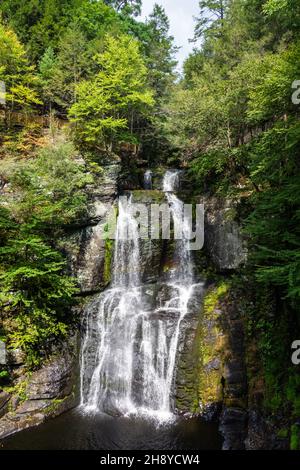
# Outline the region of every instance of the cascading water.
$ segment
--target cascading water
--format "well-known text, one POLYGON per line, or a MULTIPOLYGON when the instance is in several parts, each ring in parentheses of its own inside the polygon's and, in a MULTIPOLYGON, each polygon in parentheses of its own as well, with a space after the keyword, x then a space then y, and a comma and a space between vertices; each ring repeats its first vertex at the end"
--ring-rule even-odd
POLYGON ((147 190, 151 190, 152 188, 152 172, 151 170, 147 170, 144 175, 144 189, 147 190))
POLYGON ((132 197, 128 199, 127 204, 120 200, 117 225, 111 288, 103 292, 87 310, 84 338, 81 355, 81 406, 86 410, 98 410, 114 414, 143 414, 164 419, 171 416, 174 406, 172 402, 179 338, 183 334, 182 323, 188 312, 190 300, 196 285, 193 280, 193 263, 189 246, 187 222, 183 224, 183 204, 172 191, 177 189, 178 173, 169 171, 165 174, 163 188, 171 210, 174 225, 183 226, 183 238, 175 241, 174 267, 170 272, 165 288, 168 292, 168 298, 161 299, 155 308, 148 305, 139 270, 141 255, 138 225, 132 210, 132 197))

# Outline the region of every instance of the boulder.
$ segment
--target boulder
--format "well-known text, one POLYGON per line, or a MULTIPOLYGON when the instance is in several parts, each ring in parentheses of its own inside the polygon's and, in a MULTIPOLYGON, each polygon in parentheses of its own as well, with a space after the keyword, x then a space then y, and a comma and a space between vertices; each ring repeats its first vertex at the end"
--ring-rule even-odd
POLYGON ((14 366, 19 366, 24 364, 26 359, 26 356, 23 350, 19 349, 9 350, 7 352, 7 361, 9 365, 14 366))

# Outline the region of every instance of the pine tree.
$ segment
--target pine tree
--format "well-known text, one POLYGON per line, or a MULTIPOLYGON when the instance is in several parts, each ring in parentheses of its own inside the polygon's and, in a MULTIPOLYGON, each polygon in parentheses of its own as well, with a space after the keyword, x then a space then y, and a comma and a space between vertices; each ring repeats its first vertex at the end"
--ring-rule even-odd
POLYGON ((200 38, 204 35, 213 35, 217 34, 223 28, 225 15, 227 10, 228 0, 201 0, 199 3, 200 12, 200 16, 196 20, 196 25, 195 29, 194 42, 200 38))

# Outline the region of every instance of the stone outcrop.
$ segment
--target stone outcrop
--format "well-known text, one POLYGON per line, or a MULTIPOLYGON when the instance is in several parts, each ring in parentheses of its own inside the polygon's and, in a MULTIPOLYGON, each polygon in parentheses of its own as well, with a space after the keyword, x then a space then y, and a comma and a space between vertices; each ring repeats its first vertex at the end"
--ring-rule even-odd
POLYGON ((64 238, 59 241, 58 245, 64 252, 67 258, 70 274, 77 278, 81 294, 91 294, 102 289, 107 283, 104 276, 105 264, 105 253, 106 247, 103 235, 107 221, 107 215, 116 198, 118 189, 118 178, 120 170, 120 165, 116 163, 103 167, 103 173, 99 176, 95 178, 95 182, 87 188, 87 193, 89 201, 87 212, 82 220, 78 221, 78 226, 70 229, 68 234, 64 238))
POLYGON ((223 272, 235 270, 246 261, 247 255, 246 243, 241 235, 239 226, 235 218, 236 214, 235 203, 228 199, 205 196, 198 199, 198 202, 204 204, 205 214, 205 243, 204 248, 210 261, 219 272, 223 272))
POLYGON ((218 422, 224 450, 246 450, 289 449, 289 442, 288 435, 282 432, 285 423, 284 416, 272 417, 263 413, 262 401, 264 390, 260 380, 256 354, 252 351, 245 334, 246 323, 241 300, 230 282, 223 275, 223 280, 205 287, 203 306, 199 308, 198 325, 196 329, 190 324, 178 366, 176 402, 178 411, 185 413, 197 413, 205 420, 218 422), (253 373, 257 379, 255 385, 248 383, 248 379, 253 373))
POLYGON ((207 286, 204 293, 204 301, 198 312, 200 312, 197 329, 191 330, 181 361, 186 357, 185 361, 187 365, 181 372, 182 377, 181 391, 181 397, 179 394, 179 407, 183 411, 196 412, 208 421, 218 420, 220 424, 219 429, 224 438, 223 449, 243 449, 246 436, 247 414, 247 390, 243 330, 243 325, 235 304, 228 298, 226 282, 218 285, 207 286), (191 363, 191 370, 188 369, 191 363))
POLYGON ((54 417, 71 408, 77 403, 76 390, 76 385, 78 369, 77 342, 77 338, 75 337, 61 351, 48 360, 42 368, 32 373, 22 376, 10 393, 4 392, 0 393, 0 416, 3 416, 0 422, 0 439, 8 436, 20 430, 40 424, 50 418, 54 417))

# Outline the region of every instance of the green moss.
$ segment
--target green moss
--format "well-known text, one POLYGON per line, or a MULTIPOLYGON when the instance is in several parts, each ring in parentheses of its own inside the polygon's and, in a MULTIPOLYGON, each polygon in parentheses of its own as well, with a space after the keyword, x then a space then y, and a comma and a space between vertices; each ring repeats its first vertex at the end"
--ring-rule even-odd
POLYGON ((292 450, 300 450, 300 427, 297 425, 292 425, 291 428, 290 448, 292 450))
POLYGON ((159 204, 167 201, 165 199, 165 194, 161 191, 157 190, 134 190, 133 192, 132 190, 133 201, 136 203, 140 202, 143 203, 157 203, 159 204))
POLYGON ((54 399, 52 400, 50 405, 49 406, 45 408, 44 413, 47 414, 51 414, 58 410, 63 403, 70 397, 68 396, 65 397, 61 399, 54 399))
MULTIPOLYGON (((12 386, 3 387, 3 390, 10 394, 19 398, 19 404, 20 404, 27 400, 27 388, 30 376, 30 373, 28 373, 25 379, 17 383, 16 385, 12 386)), ((12 411, 11 408, 10 411, 12 411)))
POLYGON ((283 428, 279 430, 277 434, 278 437, 281 438, 287 438, 289 433, 289 432, 287 428, 283 428))
POLYGON ((196 340, 197 344, 199 360, 198 365, 198 401, 202 407, 212 403, 220 402, 222 398, 221 369, 208 368, 209 363, 217 357, 222 359, 225 349, 225 339, 218 321, 218 315, 215 310, 219 307, 219 302, 223 299, 230 287, 229 283, 222 280, 215 286, 208 290, 204 298, 202 316, 198 329, 196 340), (210 320, 214 320, 212 325, 210 320))
POLYGON ((229 287, 229 283, 228 283, 224 281, 220 283, 216 286, 216 287, 209 291, 205 297, 204 302, 204 313, 207 315, 212 314, 217 307, 218 303, 224 296, 228 291, 229 287))
POLYGON ((237 211, 235 207, 231 207, 231 208, 226 210, 225 213, 225 220, 229 222, 236 220, 237 216, 237 211))
POLYGON ((105 252, 104 265, 103 278, 104 282, 106 285, 110 283, 111 279, 112 262, 113 254, 113 250, 114 244, 113 240, 109 239, 106 239, 105 244, 105 252))

